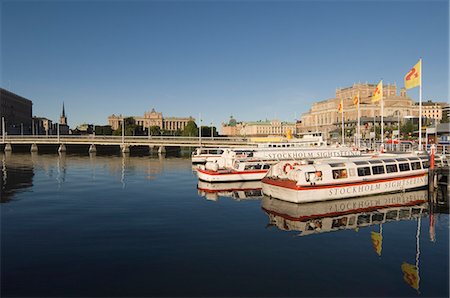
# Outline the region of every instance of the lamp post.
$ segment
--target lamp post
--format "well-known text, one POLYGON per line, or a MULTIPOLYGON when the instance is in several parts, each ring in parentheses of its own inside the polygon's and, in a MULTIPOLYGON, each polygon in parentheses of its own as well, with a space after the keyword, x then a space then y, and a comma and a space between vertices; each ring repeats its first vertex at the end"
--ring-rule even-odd
POLYGON ((125 126, 124 119, 122 116, 122 144, 124 144, 125 129, 125 126))

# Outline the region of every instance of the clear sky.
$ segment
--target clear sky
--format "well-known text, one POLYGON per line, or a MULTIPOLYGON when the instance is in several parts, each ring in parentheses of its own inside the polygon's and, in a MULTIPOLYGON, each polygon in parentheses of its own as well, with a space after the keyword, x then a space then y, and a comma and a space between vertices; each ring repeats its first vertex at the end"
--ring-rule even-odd
MULTIPOLYGON (((1 0, 1 87, 33 100, 33 115, 58 120, 64 100, 69 123, 73 127, 82 123, 107 124, 107 117, 112 114, 139 115, 153 108, 167 116, 202 116, 204 125, 219 125, 232 115, 239 121, 274 119, 292 121, 310 108, 311 103, 334 97, 336 88, 351 86, 355 82, 377 83, 381 78, 387 83, 396 83, 399 88, 403 86, 403 76, 423 56, 423 96, 437 101, 448 101, 449 86, 449 1, 250 1, 15 1, 1 0)), ((418 91, 414 89, 407 93, 418 101, 418 91)))

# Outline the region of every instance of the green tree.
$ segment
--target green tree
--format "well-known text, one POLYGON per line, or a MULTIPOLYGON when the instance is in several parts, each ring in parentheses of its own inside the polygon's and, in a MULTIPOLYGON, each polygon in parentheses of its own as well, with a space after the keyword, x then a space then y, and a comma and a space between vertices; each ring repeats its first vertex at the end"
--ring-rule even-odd
POLYGON ((195 122, 191 120, 190 122, 189 120, 186 126, 182 132, 182 136, 197 137, 198 135, 198 128, 195 122))
MULTIPOLYGON (((135 119, 132 117, 126 117, 128 118, 124 118, 125 132, 124 134, 127 136, 139 135, 143 135, 144 134, 143 131, 142 126, 137 126, 135 123, 135 119)), ((119 128, 115 130, 114 129, 113 135, 117 136, 122 135, 122 126, 119 126, 119 128)))
POLYGON ((95 126, 95 134, 98 135, 112 135, 112 129, 110 125, 106 125, 104 126, 95 126))
POLYGON ((161 135, 161 130, 159 126, 151 126, 149 127, 150 133, 150 135, 154 136, 158 136, 161 135))
POLYGON ((449 123, 449 119, 448 114, 445 110, 444 112, 443 110, 441 123, 449 123))

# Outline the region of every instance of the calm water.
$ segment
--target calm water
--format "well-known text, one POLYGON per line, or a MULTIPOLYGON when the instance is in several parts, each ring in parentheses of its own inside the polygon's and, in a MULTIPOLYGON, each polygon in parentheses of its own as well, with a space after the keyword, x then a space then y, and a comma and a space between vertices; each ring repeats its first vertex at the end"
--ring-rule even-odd
POLYGON ((198 184, 189 159, 148 157, 42 155, 14 153, 0 156, 2 166, 1 209, 1 284, 2 296, 239 296, 424 296, 449 297, 449 215, 430 212, 428 203, 416 203, 427 196, 425 192, 418 192, 318 204, 296 205, 261 197, 258 183, 225 185, 198 184), (409 270, 410 283, 405 282, 402 263, 419 270, 409 270), (419 278, 419 283, 412 282, 416 273, 419 278))

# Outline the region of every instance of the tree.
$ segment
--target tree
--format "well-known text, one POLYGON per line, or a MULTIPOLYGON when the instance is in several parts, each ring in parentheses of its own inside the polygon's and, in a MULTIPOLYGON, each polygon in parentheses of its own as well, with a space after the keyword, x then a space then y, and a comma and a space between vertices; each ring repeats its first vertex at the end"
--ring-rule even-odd
POLYGON ((95 126, 95 134, 98 135, 112 135, 112 129, 110 125, 106 125, 104 126, 95 126))
POLYGON ((441 124, 442 123, 449 123, 448 111, 447 113, 447 111, 443 111, 442 116, 441 124))
POLYGON ((154 136, 158 136, 161 135, 161 130, 159 126, 151 126, 149 127, 150 133, 150 135, 154 136))
POLYGON ((186 126, 182 132, 182 136, 197 137, 198 135, 198 128, 195 122, 191 120, 189 120, 186 126))
POLYGON ((216 136, 218 135, 215 127, 209 126, 203 126, 201 127, 202 137, 211 137, 211 131, 212 131, 214 136, 216 136))
MULTIPOLYGON (((124 118, 125 132, 124 134, 127 136, 141 135, 145 135, 144 134, 142 126, 137 126, 135 123, 135 119, 132 117, 126 117, 128 118, 124 118)), ((120 127, 114 131, 113 134, 113 135, 117 136, 122 135, 122 126, 118 126, 120 127)))

